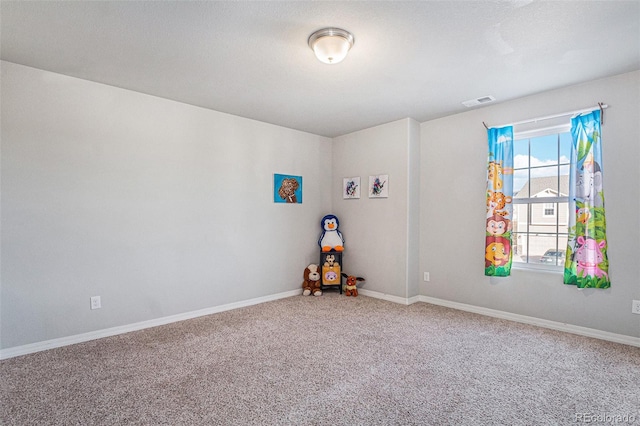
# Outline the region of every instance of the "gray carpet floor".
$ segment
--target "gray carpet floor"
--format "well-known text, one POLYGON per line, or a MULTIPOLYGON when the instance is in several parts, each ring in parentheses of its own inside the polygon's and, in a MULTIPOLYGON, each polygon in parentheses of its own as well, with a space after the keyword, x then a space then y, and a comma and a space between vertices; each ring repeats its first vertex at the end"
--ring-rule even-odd
POLYGON ((363 296, 350 298, 332 292, 319 297, 293 297, 186 321, 9 359, 0 363, 0 423, 4 425, 117 425, 124 424, 157 425, 533 425, 576 424, 591 420, 591 424, 640 423, 640 348, 583 337, 422 303, 405 306, 363 296))

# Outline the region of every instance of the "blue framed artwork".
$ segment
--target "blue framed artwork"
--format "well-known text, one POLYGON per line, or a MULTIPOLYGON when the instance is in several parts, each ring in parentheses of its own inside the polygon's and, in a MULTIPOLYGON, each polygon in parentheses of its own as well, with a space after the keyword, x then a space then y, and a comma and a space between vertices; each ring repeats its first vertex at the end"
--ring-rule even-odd
POLYGON ((278 174, 274 174, 274 203, 285 203, 302 204, 302 176, 298 176, 278 174))

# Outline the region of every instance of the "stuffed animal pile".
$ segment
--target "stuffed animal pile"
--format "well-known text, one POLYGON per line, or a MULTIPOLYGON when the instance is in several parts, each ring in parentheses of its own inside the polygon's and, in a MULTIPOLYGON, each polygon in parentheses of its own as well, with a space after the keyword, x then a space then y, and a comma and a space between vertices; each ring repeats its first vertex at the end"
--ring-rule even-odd
POLYGON ((315 296, 321 296, 322 294, 320 280, 320 275, 319 268, 317 264, 311 264, 305 268, 303 276, 304 280, 302 284, 303 290, 303 295, 308 296, 312 294, 315 296))
POLYGON ((364 278, 341 273, 341 265, 337 262, 344 250, 345 242, 341 232, 338 230, 339 224, 338 218, 334 215, 328 214, 321 219, 322 233, 317 241, 322 251, 321 260, 322 265, 310 264, 304 271, 303 296, 313 295, 318 296, 322 294, 322 285, 341 285, 341 277, 346 278, 345 296, 358 297, 357 282, 366 280, 364 278))

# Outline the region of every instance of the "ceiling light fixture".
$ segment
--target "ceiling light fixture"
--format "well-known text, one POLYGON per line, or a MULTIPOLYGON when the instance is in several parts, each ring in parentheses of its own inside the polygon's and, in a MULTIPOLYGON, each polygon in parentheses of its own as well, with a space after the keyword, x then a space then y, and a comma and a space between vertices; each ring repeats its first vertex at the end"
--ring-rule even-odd
POLYGON ((314 51, 317 58, 322 62, 329 64, 337 64, 343 60, 354 43, 354 36, 346 30, 335 28, 325 28, 312 33, 308 40, 309 47, 314 51))

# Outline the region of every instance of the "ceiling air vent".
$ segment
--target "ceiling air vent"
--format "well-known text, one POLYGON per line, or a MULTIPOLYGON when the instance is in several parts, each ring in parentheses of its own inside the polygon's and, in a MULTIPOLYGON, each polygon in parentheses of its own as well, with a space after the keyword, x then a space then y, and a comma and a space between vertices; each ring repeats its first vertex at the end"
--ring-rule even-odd
POLYGON ((488 95, 489 96, 485 96, 475 99, 462 102, 462 104, 466 106, 467 107, 471 107, 480 105, 493 102, 496 99, 492 96, 488 95))

